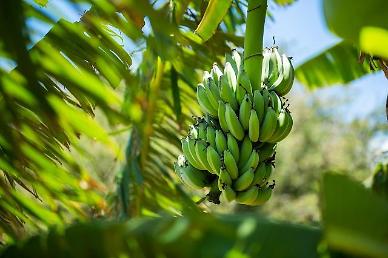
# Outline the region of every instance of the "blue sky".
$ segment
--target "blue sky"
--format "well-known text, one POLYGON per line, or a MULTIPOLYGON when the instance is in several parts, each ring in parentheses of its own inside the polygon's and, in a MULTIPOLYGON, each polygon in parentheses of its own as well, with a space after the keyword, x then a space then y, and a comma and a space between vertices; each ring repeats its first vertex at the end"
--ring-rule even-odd
MULTIPOLYGON (((294 63, 297 66, 327 48, 337 43, 339 39, 329 32, 326 28, 321 8, 321 0, 299 0, 290 6, 286 7, 280 7, 270 3, 269 9, 274 17, 275 21, 267 20, 265 34, 265 45, 269 46, 272 45, 272 36, 275 36, 276 42, 284 52, 293 57, 294 63)), ((313 91, 312 94, 322 97, 332 97, 346 99, 346 105, 340 106, 334 111, 348 120, 358 117, 367 117, 371 111, 378 109, 383 120, 385 116, 385 101, 388 89, 388 82, 381 71, 375 74, 366 76, 344 87, 340 85, 313 91)), ((49 13, 56 17, 63 17, 70 21, 76 21, 88 7, 84 6, 76 11, 68 6, 67 1, 58 1, 50 0, 47 8, 49 13)), ((34 31, 33 41, 37 41, 51 28, 33 19, 28 22, 29 28, 34 31)), ((0 66, 5 67, 12 68, 12 64, 3 63, 0 59, 0 66)), ((125 48, 130 51, 132 46, 129 44, 125 44, 125 48)), ((295 90, 304 88, 297 84, 295 90)))
MULTIPOLYGON (((324 50, 340 41, 326 27, 321 8, 321 0, 298 0, 292 5, 286 8, 270 5, 270 9, 275 17, 275 22, 268 21, 265 33, 265 37, 267 45, 272 45, 272 36, 275 36, 277 43, 284 48, 289 56, 293 56, 293 60, 296 65, 300 64, 324 50)), ((350 120, 356 117, 366 117, 372 111, 378 109, 382 119, 385 119, 385 103, 388 90, 388 82, 382 72, 366 76, 344 87, 340 85, 319 90, 312 93, 323 97, 327 96, 346 99, 346 105, 338 107, 337 112, 341 114, 345 118, 350 120)))

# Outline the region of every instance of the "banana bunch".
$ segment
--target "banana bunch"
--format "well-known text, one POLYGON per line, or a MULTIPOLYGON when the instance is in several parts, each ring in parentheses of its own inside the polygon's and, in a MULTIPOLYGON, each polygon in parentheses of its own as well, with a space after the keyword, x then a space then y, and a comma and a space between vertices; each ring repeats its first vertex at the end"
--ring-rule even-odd
POLYGON ((265 203, 271 196, 275 183, 269 183, 273 170, 277 143, 284 139, 290 132, 293 125, 293 121, 283 96, 290 91, 294 78, 294 72, 290 59, 284 55, 280 55, 276 47, 263 50, 262 85, 253 86, 243 68, 243 61, 238 52, 234 50, 231 55, 227 55, 224 71, 214 63, 210 72, 204 71, 202 82, 197 86, 197 99, 204 116, 195 118, 195 122, 190 127, 187 136, 181 140, 183 155, 178 156, 178 161, 174 164, 175 170, 183 182, 189 186, 195 188, 210 187, 211 191, 217 190, 222 201, 230 202, 235 201, 241 204, 250 205, 259 205, 265 203))

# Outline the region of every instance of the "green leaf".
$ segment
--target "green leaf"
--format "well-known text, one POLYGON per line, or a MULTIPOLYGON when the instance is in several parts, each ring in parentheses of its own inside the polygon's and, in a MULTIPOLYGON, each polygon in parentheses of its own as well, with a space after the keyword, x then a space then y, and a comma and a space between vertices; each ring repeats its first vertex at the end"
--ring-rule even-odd
POLYGON ((204 42, 210 39, 215 32, 218 26, 227 12, 232 2, 231 0, 210 0, 203 17, 200 23, 196 29, 195 32, 204 42))
MULTIPOLYGON (((365 37, 371 37, 370 40, 375 40, 382 37, 376 35, 376 33, 382 35, 386 35, 388 28, 387 18, 388 2, 384 0, 371 0, 367 2, 360 0, 344 0, 340 1, 334 0, 325 0, 323 5, 325 18, 328 26, 334 33, 343 38, 360 46, 362 50, 374 55, 383 55, 383 57, 388 58, 388 54, 386 50, 386 44, 371 48, 365 45, 365 37), (373 35, 370 34, 370 30, 367 28, 373 28, 373 35)), ((386 42, 387 42, 386 37, 384 37, 386 42)))
POLYGON ((324 226, 325 237, 330 247, 351 254, 358 256, 373 257, 388 257, 388 247, 387 243, 388 229, 388 225, 387 221, 388 215, 388 202, 370 190, 365 188, 362 184, 354 181, 342 175, 326 174, 324 177, 322 189, 322 215, 324 226))
POLYGON ((299 82, 311 89, 338 84, 345 84, 362 77, 363 76, 373 72, 367 63, 359 63, 359 50, 355 47, 345 42, 341 42, 326 50, 302 64, 297 67, 295 72, 296 78, 299 82))
POLYGON ((130 255, 130 257, 257 257, 276 258, 294 258, 307 257, 312 258, 319 257, 317 253, 317 246, 320 239, 320 230, 316 228, 279 222, 269 221, 256 215, 245 215, 231 216, 226 215, 215 217, 203 213, 185 217, 164 217, 151 219, 147 218, 133 219, 125 223, 109 223, 101 221, 92 223, 73 225, 61 233, 53 231, 47 236, 43 235, 38 238, 32 238, 24 244, 12 246, 5 250, 0 257, 62 257, 103 258, 130 255))

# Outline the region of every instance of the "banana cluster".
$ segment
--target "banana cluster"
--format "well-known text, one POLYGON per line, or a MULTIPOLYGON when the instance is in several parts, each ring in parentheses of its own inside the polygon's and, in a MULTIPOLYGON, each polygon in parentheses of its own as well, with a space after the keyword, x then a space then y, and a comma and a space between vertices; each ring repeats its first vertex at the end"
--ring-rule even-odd
POLYGON ((277 143, 284 139, 290 132, 293 125, 293 121, 283 96, 289 92, 292 86, 294 78, 294 71, 290 59, 284 55, 280 55, 276 47, 263 50, 262 85, 253 86, 244 70, 241 57, 237 51, 233 51, 231 55, 227 55, 223 72, 215 63, 210 72, 204 72, 203 81, 197 86, 197 99, 204 116, 195 118, 195 123, 191 125, 187 136, 182 141, 182 147, 183 155, 178 156, 178 161, 174 164, 175 170, 183 182, 194 188, 217 187, 220 192, 223 201, 235 201, 241 204, 252 205, 259 205, 265 203, 271 196, 275 183, 269 183, 273 168, 277 143))

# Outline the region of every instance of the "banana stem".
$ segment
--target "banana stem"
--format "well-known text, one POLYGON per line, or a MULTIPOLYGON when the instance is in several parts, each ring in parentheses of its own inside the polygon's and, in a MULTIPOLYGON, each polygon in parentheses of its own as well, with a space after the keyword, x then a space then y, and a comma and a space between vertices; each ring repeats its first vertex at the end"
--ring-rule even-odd
POLYGON ((244 43, 244 68, 247 73, 252 85, 253 90, 261 89, 262 60, 263 60, 262 52, 263 46, 263 40, 264 28, 267 6, 267 0, 248 0, 248 7, 246 25, 246 31, 244 43))

